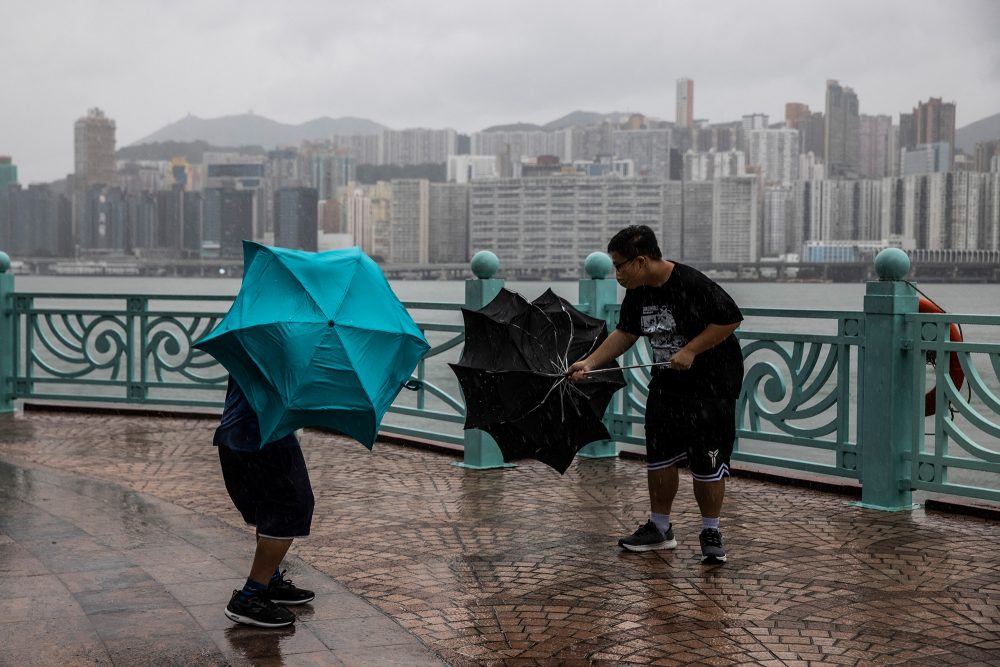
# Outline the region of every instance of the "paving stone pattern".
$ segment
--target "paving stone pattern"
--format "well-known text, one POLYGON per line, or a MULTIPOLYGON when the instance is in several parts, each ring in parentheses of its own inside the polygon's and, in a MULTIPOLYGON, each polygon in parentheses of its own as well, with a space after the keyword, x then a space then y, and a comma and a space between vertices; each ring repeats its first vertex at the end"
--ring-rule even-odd
MULTIPOLYGON (((364 660, 366 633, 381 630, 349 612, 353 593, 385 613, 384 623, 398 623, 451 665, 757 665, 1000 664, 1000 524, 983 519, 919 511, 886 513, 858 508, 843 496, 742 478, 731 480, 721 526, 731 560, 711 569, 698 563, 699 517, 686 475, 673 512, 678 547, 674 552, 620 553, 615 541, 646 520, 648 509, 644 464, 625 460, 580 460, 563 477, 537 462, 524 462, 515 469, 476 471, 454 467, 450 457, 437 453, 378 442, 373 452, 348 439, 307 430, 301 439, 317 499, 312 537, 294 542, 293 551, 302 561, 344 587, 343 610, 325 626, 310 625, 310 635, 322 641, 324 629, 340 632, 331 649, 364 660)), ((211 440, 212 420, 31 412, 0 420, 0 459, 26 465, 44 466, 118 484, 187 511, 188 516, 242 525, 225 492, 211 440)), ((184 590, 184 573, 163 562, 159 576, 176 579, 174 592, 214 613, 224 601, 184 590)), ((102 588, 137 584, 143 575, 124 562, 109 574, 82 575, 69 585, 86 585, 89 576, 105 578, 102 588)), ((235 632, 222 619, 216 632, 235 632)))

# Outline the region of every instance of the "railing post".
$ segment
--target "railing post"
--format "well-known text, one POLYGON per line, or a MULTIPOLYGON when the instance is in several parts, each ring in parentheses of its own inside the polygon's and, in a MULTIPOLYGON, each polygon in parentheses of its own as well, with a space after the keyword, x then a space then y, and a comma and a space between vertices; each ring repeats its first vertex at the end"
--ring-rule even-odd
POLYGON ((15 285, 13 274, 9 272, 11 262, 9 256, 0 250, 0 414, 14 412, 13 388, 14 360, 14 320, 12 312, 15 285))
MULTIPOLYGON (((617 280, 605 278, 613 269, 612 259, 604 252, 594 252, 587 257, 583 266, 589 278, 579 280, 579 303, 588 305, 587 312, 593 317, 606 320, 609 334, 617 324, 609 315, 608 306, 617 303, 617 280)), ((603 440, 588 444, 578 452, 577 456, 584 458, 612 458, 618 456, 618 446, 616 440, 603 440)), ((611 418, 615 398, 605 413, 604 422, 612 436, 625 435, 621 431, 620 425, 611 418)))
POLYGON ((912 447, 913 431, 914 388, 912 383, 913 341, 909 340, 904 315, 917 311, 918 301, 914 288, 903 280, 910 269, 909 258, 899 248, 888 248, 881 251, 875 259, 875 267, 879 280, 867 283, 864 301, 865 323, 865 343, 864 366, 862 370, 864 403, 861 407, 861 429, 860 433, 862 500, 860 506, 882 510, 908 510, 913 508, 907 454, 912 447))
MULTIPOLYGON (((472 310, 478 310, 493 300, 504 286, 504 280, 493 278, 499 268, 499 259, 491 251, 480 251, 474 255, 471 261, 471 268, 476 278, 465 282, 465 307, 472 310)), ((517 466, 504 462, 501 451, 493 438, 487 433, 478 429, 466 429, 464 433, 464 445, 463 462, 453 464, 460 467, 479 469, 510 468, 517 466)))

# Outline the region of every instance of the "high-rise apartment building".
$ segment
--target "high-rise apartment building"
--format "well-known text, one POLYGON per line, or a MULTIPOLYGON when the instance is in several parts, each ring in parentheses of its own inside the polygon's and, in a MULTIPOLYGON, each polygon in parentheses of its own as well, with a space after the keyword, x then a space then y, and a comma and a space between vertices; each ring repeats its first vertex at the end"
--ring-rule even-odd
POLYGON ((926 102, 919 102, 910 114, 900 113, 900 148, 912 148, 918 145, 942 142, 948 143, 952 154, 954 154, 956 106, 955 102, 947 103, 943 102, 941 98, 931 98, 926 102))
POLYGON ((8 156, 0 156, 0 189, 6 188, 7 186, 18 182, 17 171, 17 167, 12 163, 12 159, 8 156))
POLYGON ((906 176, 926 174, 949 171, 951 161, 950 146, 946 141, 928 144, 921 144, 911 148, 903 148, 901 152, 900 165, 900 174, 906 176))
POLYGON ((1000 139, 985 141, 976 143, 974 158, 974 170, 980 172, 990 172, 993 158, 1000 156, 1000 139))
POLYGON ((0 248, 13 256, 66 256, 72 252, 69 231, 69 212, 66 198, 53 192, 49 185, 31 185, 27 189, 12 183, 0 188, 0 248))
POLYGON ((448 158, 446 176, 448 182, 463 184, 476 180, 499 178, 498 160, 495 155, 453 155, 448 158))
POLYGON ((253 240, 254 217, 256 190, 252 189, 240 190, 230 185, 223 187, 207 188, 204 193, 204 236, 202 246, 202 252, 204 257, 220 257, 230 259, 237 259, 243 257, 242 240, 253 240))
POLYGON ((91 108, 85 117, 78 119, 75 124, 75 168, 74 172, 76 183, 88 186, 99 184, 104 185, 115 185, 116 166, 115 155, 115 122, 106 116, 100 108, 91 108))
POLYGON ((414 165, 432 163, 445 163, 450 155, 457 155, 457 132, 452 129, 439 130, 422 128, 413 128, 402 130, 382 130, 380 137, 381 164, 402 165, 414 165))
POLYGON ((761 253, 763 257, 779 257, 789 252, 787 245, 788 229, 791 225, 793 208, 792 203, 792 187, 787 185, 765 187, 763 194, 763 217, 761 223, 762 230, 761 253))
POLYGON ((115 137, 115 123, 98 108, 91 108, 87 114, 76 121, 74 127, 74 174, 72 179, 73 209, 73 225, 75 233, 79 233, 79 227, 83 221, 88 190, 92 187, 98 185, 110 186, 116 184, 115 137))
POLYGON ((318 192, 315 188, 303 187, 283 187, 276 191, 274 197, 274 241, 276 246, 314 252, 318 251, 318 192))
MULTIPOLYGON (((242 206, 249 202, 251 218, 250 230, 241 239, 255 240, 264 238, 267 232, 264 221, 270 219, 270 215, 263 212, 265 183, 267 172, 267 158, 259 155, 245 155, 237 153, 205 153, 203 159, 205 170, 205 190, 248 191, 253 196, 240 198, 228 197, 224 198, 225 210, 232 212, 233 220, 240 219, 231 229, 242 228, 244 212, 242 206)), ((224 227, 216 227, 216 223, 223 224, 205 214, 205 241, 221 242, 224 227), (209 226, 213 230, 209 236, 209 226)), ((238 256, 242 256, 241 249, 238 256)))
POLYGON ((827 175, 832 178, 851 177, 858 175, 860 142, 859 129, 859 104, 857 96, 851 88, 841 85, 835 80, 828 80, 826 87, 826 100, 824 142, 824 152, 827 168, 827 175))
POLYGON ((788 184, 798 179, 799 155, 799 133, 795 129, 754 129, 749 132, 749 165, 759 168, 765 183, 776 184, 788 184))
POLYGON ((689 128, 694 126, 694 80, 685 78, 677 79, 676 88, 676 110, 675 123, 677 127, 689 128))
POLYGON ((944 143, 948 144, 948 159, 947 170, 952 170, 954 163, 956 106, 954 102, 946 103, 940 98, 931 98, 926 102, 920 102, 913 108, 912 113, 900 113, 899 136, 899 145, 901 149, 913 149, 922 145, 944 143))
POLYGON ((425 264, 429 262, 429 181, 425 179, 399 179, 391 182, 392 190, 389 255, 387 262, 395 264, 425 264))
POLYGON ((713 205, 712 234, 712 262, 756 262, 759 256, 758 233, 758 203, 759 193, 757 179, 751 177, 723 179, 714 183, 715 188, 713 205))
POLYGON ((637 176, 658 181, 669 180, 669 158, 671 143, 671 132, 667 129, 627 129, 627 130, 612 130, 612 152, 615 158, 634 161, 637 176))
POLYGON ((377 261, 387 261, 390 257, 392 194, 392 184, 381 181, 373 185, 361 185, 353 182, 339 191, 338 198, 345 212, 346 226, 347 233, 352 236, 354 243, 377 261))
POLYGON ((573 127, 565 130, 553 131, 497 131, 472 133, 470 140, 470 150, 472 156, 487 156, 504 157, 512 164, 517 164, 525 157, 537 157, 543 155, 557 156, 562 162, 568 162, 574 159, 572 145, 573 127))
POLYGON ((896 161, 898 157, 898 152, 895 147, 895 134, 891 117, 887 115, 870 116, 866 115, 859 115, 859 176, 863 178, 877 179, 893 175, 897 172, 896 161))
POLYGON ((707 152, 697 152, 689 151, 683 156, 684 166, 683 179, 676 179, 691 182, 711 181, 723 178, 745 176, 747 161, 744 152, 733 149, 721 152, 711 150, 707 152))
POLYGON ((808 105, 789 101, 786 105, 785 119, 786 128, 798 130, 800 136, 799 147, 802 154, 811 152, 817 158, 822 161, 824 153, 824 143, 825 121, 823 112, 811 112, 808 105))
POLYGON ((130 249, 129 236, 127 229, 126 206, 126 195, 120 188, 97 184, 90 186, 84 194, 84 205, 77 232, 77 241, 81 250, 109 252, 115 254, 120 254, 130 249))
POLYGON ((587 255, 606 246, 608 238, 623 227, 632 224, 647 224, 659 234, 664 227, 664 184, 641 179, 597 178, 561 178, 543 177, 472 182, 471 186, 470 207, 471 249, 489 248, 504 262, 578 268, 587 255))
POLYGON ((667 257, 694 264, 712 262, 713 213, 715 182, 711 180, 701 182, 673 181, 664 184, 664 219, 660 245, 667 257))
POLYGON ((429 262, 434 263, 454 263, 467 262, 471 258, 469 242, 469 186, 453 183, 430 183, 429 188, 429 262))
POLYGON ((753 130, 766 130, 769 126, 769 118, 768 114, 758 113, 747 114, 742 117, 742 128, 746 136, 753 130))

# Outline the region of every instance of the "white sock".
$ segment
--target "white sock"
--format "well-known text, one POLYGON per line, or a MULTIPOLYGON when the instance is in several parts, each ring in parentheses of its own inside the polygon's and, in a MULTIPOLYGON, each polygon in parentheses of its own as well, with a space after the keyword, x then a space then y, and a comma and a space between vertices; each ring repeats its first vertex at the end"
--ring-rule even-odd
POLYGON ((720 522, 720 518, 718 517, 713 518, 702 516, 701 519, 702 525, 702 529, 710 529, 719 530, 720 522))
POLYGON ((650 513, 650 519, 664 535, 669 530, 671 523, 669 514, 650 513))

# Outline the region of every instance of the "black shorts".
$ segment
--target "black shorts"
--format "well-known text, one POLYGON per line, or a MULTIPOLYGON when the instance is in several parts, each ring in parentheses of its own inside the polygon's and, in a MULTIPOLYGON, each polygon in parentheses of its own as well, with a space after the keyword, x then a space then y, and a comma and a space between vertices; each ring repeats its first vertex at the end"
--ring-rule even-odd
POLYGON ((218 447, 222 472, 229 495, 246 522, 255 527, 259 536, 282 539, 308 536, 315 501, 301 448, 297 446, 273 447, 268 446, 253 452, 235 451, 223 445, 218 447))
POLYGON ((689 467, 695 480, 707 482, 717 481, 729 475, 729 465, 736 434, 735 421, 735 400, 680 397, 659 392, 652 385, 647 401, 645 422, 648 471, 653 471, 676 465, 689 467))

